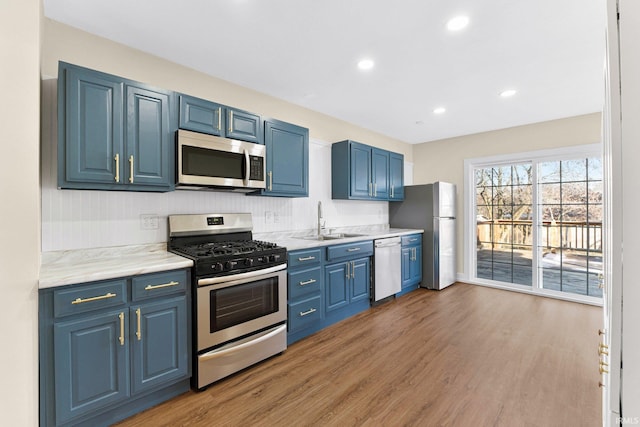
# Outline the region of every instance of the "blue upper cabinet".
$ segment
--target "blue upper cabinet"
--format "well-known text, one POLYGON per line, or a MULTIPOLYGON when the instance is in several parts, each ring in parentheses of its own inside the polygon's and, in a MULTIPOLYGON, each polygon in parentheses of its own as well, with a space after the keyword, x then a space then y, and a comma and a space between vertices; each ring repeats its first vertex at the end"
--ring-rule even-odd
POLYGON ((266 168, 267 174, 267 188, 262 191, 262 195, 293 197, 308 197, 309 185, 308 161, 309 155, 309 131, 305 128, 276 120, 270 119, 265 121, 266 168))
POLYGON ((79 68, 71 68, 67 70, 61 69, 59 77, 59 111, 60 126, 59 143, 62 149, 58 153, 65 168, 60 171, 60 186, 64 187, 64 182, 75 183, 96 183, 113 184, 118 182, 114 179, 120 175, 120 163, 118 158, 122 152, 123 142, 123 113, 122 109, 123 83, 115 78, 79 68))
POLYGON ((401 154, 391 152, 390 157, 389 188, 390 186, 389 195, 389 200, 404 200, 404 156, 401 154))
POLYGON ((172 164, 175 154, 175 143, 172 137, 173 93, 122 78, 60 62, 59 67, 58 92, 58 186, 63 188, 152 191, 169 191, 173 189, 174 175, 172 164))
POLYGON ((183 129, 220 136, 224 129, 225 124, 224 115, 224 106, 213 102, 185 95, 180 95, 179 122, 179 127, 183 129))
POLYGON ((373 195, 374 199, 389 200, 389 159, 390 154, 388 151, 375 148, 372 148, 372 155, 373 195))
POLYGON ((398 191, 398 186, 402 187, 403 183, 396 184, 395 189, 391 184, 393 179, 392 170, 392 162, 397 162, 397 157, 392 161, 393 156, 399 156, 403 163, 403 155, 383 150, 353 141, 348 140, 332 144, 332 199, 339 199, 380 200, 384 201, 395 200, 390 194, 398 191))
POLYGON ((128 168, 124 175, 128 184, 140 184, 167 187, 173 182, 173 171, 172 164, 173 154, 170 133, 170 93, 166 91, 147 89, 130 85, 126 85, 126 116, 127 130, 125 139, 127 156, 126 161, 128 168))
POLYGON ((238 139, 244 141, 262 144, 264 144, 262 122, 260 116, 252 113, 230 107, 226 107, 226 119, 225 136, 229 138, 238 139))

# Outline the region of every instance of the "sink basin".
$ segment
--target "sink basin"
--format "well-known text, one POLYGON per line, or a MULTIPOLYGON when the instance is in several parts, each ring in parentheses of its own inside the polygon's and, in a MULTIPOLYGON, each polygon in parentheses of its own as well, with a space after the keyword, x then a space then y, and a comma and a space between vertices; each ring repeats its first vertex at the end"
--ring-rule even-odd
POLYGON ((335 240, 354 237, 366 236, 362 234, 346 233, 336 233, 334 234, 323 235, 317 236, 319 235, 309 236, 299 237, 300 239, 311 240, 321 241, 330 240, 335 240))

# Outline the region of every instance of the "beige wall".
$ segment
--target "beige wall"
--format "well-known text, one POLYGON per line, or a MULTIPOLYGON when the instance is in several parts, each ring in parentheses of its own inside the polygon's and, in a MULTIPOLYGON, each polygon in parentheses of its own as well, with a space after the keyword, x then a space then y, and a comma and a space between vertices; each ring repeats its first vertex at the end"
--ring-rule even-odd
POLYGON ((0 365, 3 370, 0 389, 0 426, 37 426, 38 405, 37 330, 37 283, 39 264, 39 237, 40 233, 39 204, 39 105, 40 0, 3 0, 0 7, 0 83, 4 99, 0 106, 0 118, 3 130, 0 139, 0 157, 3 161, 0 170, 2 209, 0 215, 0 234, 2 238, 0 248, 0 270, 3 306, 0 312, 0 334, 3 349, 0 353, 0 365))
MULTIPOLYGON (((464 159, 484 157, 513 153, 540 150, 567 146, 597 143, 601 141, 601 113, 586 115, 528 125, 425 143, 414 146, 414 185, 442 181, 455 183, 457 188, 458 217, 462 219, 464 200, 464 159)), ((463 220, 457 222, 458 231, 457 248, 459 273, 464 272, 463 245, 463 220)))
POLYGON ((94 69, 225 104, 310 128, 310 137, 329 142, 351 139, 404 154, 406 161, 412 161, 412 146, 402 142, 281 100, 204 74, 168 61, 90 34, 46 18, 43 27, 43 42, 42 70, 45 77, 56 77, 59 60, 94 69))

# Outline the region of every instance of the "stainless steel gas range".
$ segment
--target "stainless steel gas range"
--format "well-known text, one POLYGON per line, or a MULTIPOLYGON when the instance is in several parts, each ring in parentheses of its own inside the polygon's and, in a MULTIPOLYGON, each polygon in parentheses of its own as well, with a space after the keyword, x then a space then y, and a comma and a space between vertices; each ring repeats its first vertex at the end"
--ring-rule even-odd
POLYGON ((252 225, 251 214, 206 214, 202 215, 169 215, 169 251, 194 260, 193 277, 194 288, 193 307, 193 338, 194 346, 192 387, 201 389, 218 380, 276 354, 283 352, 286 348, 287 294, 286 249, 272 243, 252 240, 252 225))

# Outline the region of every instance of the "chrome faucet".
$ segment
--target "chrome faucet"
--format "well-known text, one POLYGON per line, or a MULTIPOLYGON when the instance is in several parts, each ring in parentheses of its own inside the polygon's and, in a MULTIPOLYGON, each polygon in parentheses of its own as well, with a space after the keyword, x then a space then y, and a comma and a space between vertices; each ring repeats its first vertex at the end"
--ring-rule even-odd
POLYGON ((325 228, 325 222, 323 218, 322 208, 322 204, 320 200, 318 203, 317 222, 317 235, 321 237, 324 233, 323 232, 325 228))

